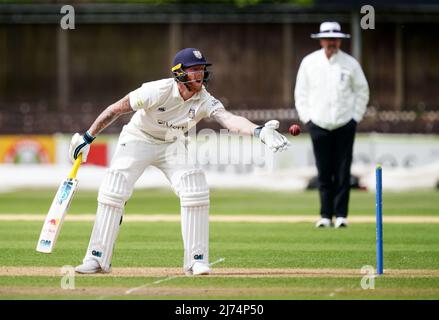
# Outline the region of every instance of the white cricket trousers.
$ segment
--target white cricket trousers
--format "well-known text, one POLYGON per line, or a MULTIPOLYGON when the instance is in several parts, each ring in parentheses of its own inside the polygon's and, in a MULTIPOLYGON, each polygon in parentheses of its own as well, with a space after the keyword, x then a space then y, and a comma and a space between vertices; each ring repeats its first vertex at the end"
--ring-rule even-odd
MULTIPOLYGON (((99 190, 97 213, 89 245, 83 263, 93 259, 99 263, 103 271, 110 272, 114 246, 119 230, 124 212, 124 206, 132 194, 135 183, 143 173, 148 166, 154 166, 161 170, 170 182, 173 190, 180 199, 181 211, 181 228, 184 247, 183 272, 190 272, 193 264, 197 261, 208 264, 209 234, 209 189, 203 172, 187 160, 187 150, 183 142, 179 140, 173 143, 161 144, 154 144, 144 141, 137 140, 127 141, 120 138, 115 153, 99 190)), ((145 243, 145 251, 148 251, 148 243, 145 243)))

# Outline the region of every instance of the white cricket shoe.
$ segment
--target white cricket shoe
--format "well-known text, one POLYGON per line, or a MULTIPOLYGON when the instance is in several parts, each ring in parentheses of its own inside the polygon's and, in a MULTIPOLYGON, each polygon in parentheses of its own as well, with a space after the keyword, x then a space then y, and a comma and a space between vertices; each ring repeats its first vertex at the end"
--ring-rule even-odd
POLYGON ((315 226, 317 228, 325 228, 330 227, 332 226, 332 222, 331 219, 327 218, 323 218, 318 221, 317 222, 315 226))
POLYGON ((208 274, 212 273, 212 271, 209 266, 210 265, 200 262, 195 262, 191 268, 186 272, 186 275, 194 275, 192 276, 201 275, 208 275, 208 274))
POLYGON ((348 223, 346 218, 342 217, 337 217, 335 223, 335 228, 343 228, 348 226, 348 223))
POLYGON ((101 273, 99 272, 107 273, 111 272, 111 269, 107 271, 104 271, 100 266, 98 262, 94 260, 89 260, 80 265, 74 268, 77 273, 86 274, 101 273))

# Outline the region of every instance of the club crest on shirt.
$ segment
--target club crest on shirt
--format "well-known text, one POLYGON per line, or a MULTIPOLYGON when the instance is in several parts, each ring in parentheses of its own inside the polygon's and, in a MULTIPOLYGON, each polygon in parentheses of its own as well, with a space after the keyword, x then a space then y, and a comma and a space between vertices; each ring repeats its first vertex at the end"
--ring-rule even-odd
POLYGON ((201 59, 202 57, 202 55, 200 51, 196 50, 194 50, 193 53, 196 58, 201 59))
POLYGON ((189 118, 193 120, 195 117, 195 110, 191 108, 189 111, 188 116, 189 118))

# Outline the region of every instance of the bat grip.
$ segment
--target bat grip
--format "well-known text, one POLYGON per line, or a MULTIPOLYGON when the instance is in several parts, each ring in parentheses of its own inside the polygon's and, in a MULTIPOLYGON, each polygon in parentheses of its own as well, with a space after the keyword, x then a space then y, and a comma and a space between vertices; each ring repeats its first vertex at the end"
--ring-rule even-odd
POLYGON ((69 179, 73 179, 76 178, 77 173, 80 165, 82 162, 82 154, 79 154, 79 155, 75 161, 73 165, 73 167, 68 177, 69 179))

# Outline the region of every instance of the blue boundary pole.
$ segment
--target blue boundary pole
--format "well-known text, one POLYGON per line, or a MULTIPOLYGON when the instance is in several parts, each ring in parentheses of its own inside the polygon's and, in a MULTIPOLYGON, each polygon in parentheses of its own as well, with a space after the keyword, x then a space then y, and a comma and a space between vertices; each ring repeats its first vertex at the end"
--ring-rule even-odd
POLYGON ((383 237, 382 214, 382 169, 381 165, 377 165, 376 170, 376 262, 377 274, 379 275, 383 274, 383 237))

